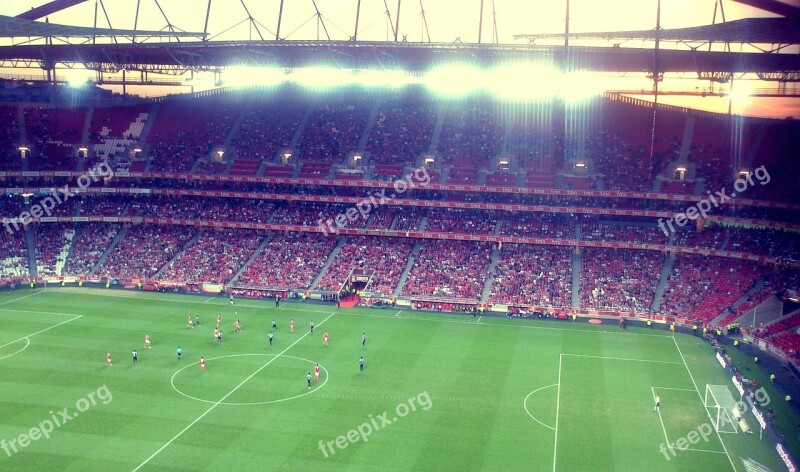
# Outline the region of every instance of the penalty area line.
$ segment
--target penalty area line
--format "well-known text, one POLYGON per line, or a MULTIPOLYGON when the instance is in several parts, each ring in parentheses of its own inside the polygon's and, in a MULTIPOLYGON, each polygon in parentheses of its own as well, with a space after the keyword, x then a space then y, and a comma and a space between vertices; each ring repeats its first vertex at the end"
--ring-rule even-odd
POLYGON ((34 296, 40 293, 42 293, 38 291, 33 292, 35 293, 30 294, 10 300, 0 303, 0 307, 1 306, 15 302, 21 300, 34 296))
POLYGON ((15 340, 2 345, 0 345, 0 349, 26 339, 53 329, 82 317, 84 315, 77 315, 75 317, 57 324, 28 335, 19 338, 15 340))
MULTIPOLYGON (((674 344, 683 362, 683 363, 698 396, 701 402, 705 405, 704 399, 697 386, 697 384, 682 352, 675 338, 672 338, 674 344)), ((720 431, 715 428, 718 438, 734 472, 737 470, 732 458, 728 451, 720 434, 720 431)), ((712 425, 713 423, 713 419, 707 408, 704 408, 708 418, 712 425)))

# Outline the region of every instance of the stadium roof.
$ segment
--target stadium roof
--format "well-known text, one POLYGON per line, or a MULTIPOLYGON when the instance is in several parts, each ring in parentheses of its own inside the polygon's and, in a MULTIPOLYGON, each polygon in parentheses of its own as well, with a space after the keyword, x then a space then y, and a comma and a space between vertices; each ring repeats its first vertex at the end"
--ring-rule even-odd
MULTIPOLYGON (((217 42, 56 45, 30 45, 0 47, 0 61, 25 60, 84 64, 88 67, 107 70, 147 70, 165 66, 207 70, 238 65, 274 66, 287 68, 324 65, 350 68, 401 67, 410 71, 423 71, 434 65, 451 62, 459 62, 477 66, 490 66, 525 61, 566 66, 571 70, 629 72, 654 72, 654 50, 641 48, 576 47, 520 45, 327 41, 215 41, 217 42)), ((658 55, 658 72, 800 72, 800 55, 788 54, 741 53, 693 50, 659 50, 658 55)))
MULTIPOLYGON (((672 29, 606 32, 573 33, 568 36, 576 39, 639 40, 662 40, 700 42, 718 42, 761 44, 800 44, 800 22, 789 18, 749 18, 723 23, 694 27, 672 29)), ((515 39, 527 39, 531 40, 542 39, 563 38, 563 33, 557 34, 531 34, 515 35, 515 39)))
POLYGON ((41 22, 15 17, 4 16, 0 15, 0 37, 5 38, 44 37, 76 37, 91 38, 95 37, 134 36, 169 37, 204 38, 203 33, 175 31, 138 31, 123 29, 93 28, 87 27, 63 25, 46 22, 41 22))

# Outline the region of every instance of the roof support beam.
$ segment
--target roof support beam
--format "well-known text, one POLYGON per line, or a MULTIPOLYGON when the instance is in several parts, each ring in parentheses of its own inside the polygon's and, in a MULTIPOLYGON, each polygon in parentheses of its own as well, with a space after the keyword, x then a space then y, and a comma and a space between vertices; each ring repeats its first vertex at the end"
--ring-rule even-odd
POLYGON ((32 9, 15 17, 28 20, 36 20, 71 7, 84 2, 87 0, 55 0, 43 5, 32 9))
POLYGON ((734 1, 785 17, 790 18, 796 21, 800 21, 800 8, 782 2, 777 0, 734 0, 734 1))

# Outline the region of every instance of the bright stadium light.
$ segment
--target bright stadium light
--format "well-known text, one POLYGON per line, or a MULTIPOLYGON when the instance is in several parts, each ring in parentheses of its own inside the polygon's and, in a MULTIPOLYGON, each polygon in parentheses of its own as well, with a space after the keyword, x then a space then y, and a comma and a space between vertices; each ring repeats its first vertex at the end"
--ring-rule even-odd
POLYGON ((564 74, 561 81, 560 95, 563 100, 574 103, 589 100, 599 96, 604 92, 604 78, 595 74, 583 71, 564 74))
POLYGON ((303 86, 311 88, 329 88, 348 85, 354 83, 354 74, 352 70, 336 68, 320 67, 296 68, 291 75, 290 80, 303 86))
POLYGON ((745 100, 750 98, 754 92, 754 86, 752 82, 746 81, 732 81, 729 90, 728 94, 732 100, 745 100))
POLYGON ((475 91, 485 86, 485 73, 476 68, 464 65, 453 65, 451 66, 444 66, 430 71, 422 77, 422 83, 431 90, 436 93, 447 96, 456 96, 465 95, 475 91))
POLYGON ((252 86, 264 86, 266 87, 279 85, 283 83, 288 79, 286 73, 283 69, 268 67, 235 66, 224 70, 224 84, 235 87, 252 86))
POLYGON ((516 100, 538 100, 552 98, 557 94, 561 78, 561 74, 552 67, 533 64, 517 64, 499 67, 487 73, 487 87, 492 94, 497 97, 516 100))
POLYGON ((405 86, 412 82, 411 77, 405 72, 398 70, 376 70, 366 69, 357 72, 354 76, 354 81, 362 86, 371 87, 393 87, 397 88, 405 86))
POLYGON ((86 87, 88 84, 88 78, 84 77, 73 76, 67 79, 67 85, 72 88, 78 89, 86 87))

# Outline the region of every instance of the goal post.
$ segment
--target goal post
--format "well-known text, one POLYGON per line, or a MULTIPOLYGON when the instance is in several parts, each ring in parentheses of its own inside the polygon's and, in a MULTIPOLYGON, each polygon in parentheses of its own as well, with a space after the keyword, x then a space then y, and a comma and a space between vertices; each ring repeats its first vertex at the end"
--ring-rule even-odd
POLYGON ((730 391, 726 385, 714 385, 706 384, 704 405, 712 420, 714 428, 719 432, 738 433, 738 417, 744 412, 739 412, 737 407, 738 403, 733 397, 730 391))

